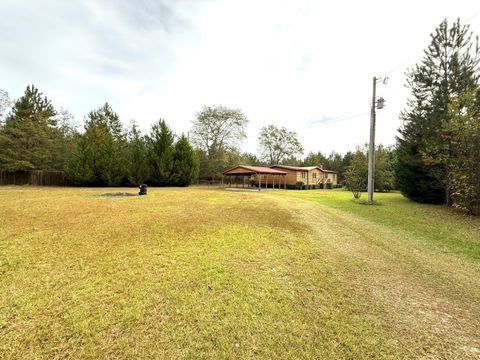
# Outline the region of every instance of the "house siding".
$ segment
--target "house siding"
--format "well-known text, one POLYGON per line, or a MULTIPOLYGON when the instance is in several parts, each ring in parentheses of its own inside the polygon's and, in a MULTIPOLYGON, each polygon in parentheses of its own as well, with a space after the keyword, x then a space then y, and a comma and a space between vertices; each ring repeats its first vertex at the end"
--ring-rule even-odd
POLYGON ((288 185, 292 185, 296 184, 298 177, 297 171, 288 169, 284 169, 282 170, 287 172, 286 178, 286 182, 288 185))
POLYGON ((322 172, 318 169, 314 169, 310 171, 309 172, 308 184, 310 184, 317 185, 322 183, 323 177, 323 172, 322 172))
POLYGON ((273 167, 281 170, 287 172, 286 179, 287 185, 296 185, 297 182, 302 182, 306 185, 314 185, 325 184, 330 181, 333 185, 337 185, 337 174, 335 173, 325 172, 320 169, 316 168, 311 170, 298 170, 286 168, 279 166, 273 166, 273 167), (302 177, 302 173, 305 173, 304 177, 302 177), (314 179, 314 174, 316 175, 314 179))

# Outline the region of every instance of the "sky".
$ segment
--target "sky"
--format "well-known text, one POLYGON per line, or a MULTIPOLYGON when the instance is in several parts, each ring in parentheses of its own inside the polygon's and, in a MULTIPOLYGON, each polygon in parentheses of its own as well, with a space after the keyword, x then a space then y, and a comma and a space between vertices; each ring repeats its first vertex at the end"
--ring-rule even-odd
POLYGON ((196 113, 205 105, 221 105, 239 109, 249 118, 248 135, 242 146, 244 151, 257 152, 259 130, 270 123, 296 132, 307 153, 311 151, 343 153, 367 142, 369 135, 369 116, 373 77, 389 77, 388 83, 377 84, 377 95, 386 98, 385 108, 377 111, 376 143, 393 144, 400 124, 399 113, 405 107, 408 96, 405 72, 419 62, 436 26, 444 19, 468 21, 474 33, 480 35, 480 4, 475 1, 351 1, 213 0, 209 1, 123 0, 0 0, 0 89, 6 90, 12 100, 20 97, 28 84, 33 84, 52 100, 55 107, 68 109, 80 124, 88 112, 108 102, 119 115, 126 127, 133 118, 145 133, 160 118, 164 118, 175 133, 188 133, 196 113))

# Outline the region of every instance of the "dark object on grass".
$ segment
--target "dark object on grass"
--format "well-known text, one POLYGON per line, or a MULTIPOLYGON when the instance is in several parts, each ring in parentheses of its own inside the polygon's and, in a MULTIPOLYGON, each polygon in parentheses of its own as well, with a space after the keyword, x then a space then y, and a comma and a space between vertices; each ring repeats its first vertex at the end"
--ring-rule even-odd
POLYGON ((98 196, 111 197, 122 197, 135 196, 137 195, 133 193, 117 192, 115 193, 106 193, 98 195, 98 196))
POLYGON ((141 184, 139 187, 139 195, 147 195, 147 185, 145 184, 141 184))

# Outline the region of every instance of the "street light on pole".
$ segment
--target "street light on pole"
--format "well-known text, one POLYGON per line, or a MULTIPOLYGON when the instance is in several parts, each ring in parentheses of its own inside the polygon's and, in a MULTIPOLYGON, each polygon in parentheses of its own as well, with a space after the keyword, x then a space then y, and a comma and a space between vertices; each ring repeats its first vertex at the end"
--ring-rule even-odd
POLYGON ((377 82, 383 81, 385 85, 388 81, 388 77, 384 78, 385 79, 373 77, 373 93, 371 105, 370 128, 370 136, 368 158, 368 185, 367 183, 368 200, 367 198, 368 203, 373 204, 374 181, 375 165, 375 136, 376 114, 376 109, 383 109, 385 101, 382 97, 376 98, 376 86, 377 82))

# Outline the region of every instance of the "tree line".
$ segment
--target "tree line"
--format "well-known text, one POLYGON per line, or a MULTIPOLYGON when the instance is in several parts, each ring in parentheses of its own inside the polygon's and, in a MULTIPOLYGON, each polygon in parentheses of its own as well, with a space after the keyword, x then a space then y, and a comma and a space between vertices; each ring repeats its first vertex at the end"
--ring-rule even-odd
MULTIPOLYGON (((303 148, 295 132, 272 125, 265 126, 260 130, 258 155, 241 151, 240 146, 246 135, 246 130, 249 120, 240 110, 221 106, 204 106, 195 116, 190 133, 191 142, 183 135, 176 137, 162 118, 152 126, 148 134, 143 135, 134 121, 125 130, 118 115, 108 103, 98 109, 90 111, 84 118, 83 131, 79 131, 72 115, 64 109, 56 110, 49 99, 33 86, 28 86, 24 94, 13 106, 0 125, 0 170, 12 171, 34 169, 59 170, 65 171, 69 184, 83 186, 113 186, 146 183, 162 186, 185 186, 197 178, 215 180, 223 170, 236 164, 264 166, 279 164, 302 166, 320 165, 327 169, 337 171, 339 183, 344 183, 347 170, 355 156, 366 156, 365 149, 347 152, 344 156, 334 151, 328 155, 318 152, 311 152, 302 160, 303 148)), ((387 153, 388 162, 377 162, 377 174, 390 172, 393 149, 380 147, 380 154, 387 153)), ((378 175, 377 190, 388 191, 394 188, 390 176, 382 177, 378 175)), ((8 96, 3 96, 1 101, 3 114, 9 103, 8 96)))
POLYGON ((175 136, 165 121, 161 119, 152 126, 148 134, 143 136, 134 120, 128 129, 124 128, 118 116, 108 103, 99 108, 88 113, 84 119, 83 132, 78 130, 71 114, 65 110, 57 111, 48 98, 32 85, 27 87, 23 96, 14 102, 11 111, 5 116, 5 108, 10 102, 4 91, 2 98, 0 133, 0 170, 8 171, 29 170, 57 170, 64 171, 67 179, 72 185, 91 186, 137 185, 143 183, 166 186, 187 186, 197 178, 199 169, 198 159, 192 146, 185 135, 175 136))

